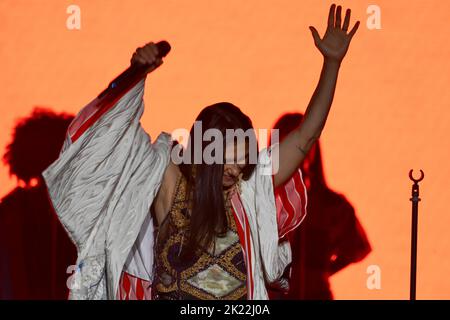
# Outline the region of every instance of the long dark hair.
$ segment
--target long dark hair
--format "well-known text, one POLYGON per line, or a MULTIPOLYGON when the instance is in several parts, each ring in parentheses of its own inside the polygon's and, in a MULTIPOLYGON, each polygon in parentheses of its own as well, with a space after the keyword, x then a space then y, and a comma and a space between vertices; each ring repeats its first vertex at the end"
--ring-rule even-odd
MULTIPOLYGON (((197 141, 195 135, 194 124, 190 131, 190 133, 187 152, 191 153, 191 163, 184 163, 180 164, 180 170, 187 180, 187 188, 186 192, 191 205, 191 212, 189 230, 189 234, 185 248, 182 251, 184 257, 190 257, 201 247, 206 248, 215 238, 215 236, 225 233, 227 229, 227 220, 223 195, 223 177, 224 167, 223 163, 205 164, 203 157, 200 164, 194 164, 194 152, 193 141, 197 141)), ((202 127, 202 133, 206 130, 214 128, 220 131, 223 137, 226 137, 226 129, 241 129, 245 131, 250 129, 254 139, 256 140, 254 131, 251 119, 247 116, 236 106, 227 102, 220 102, 204 108, 197 117, 195 121, 201 121, 202 127)), ((243 179, 247 181, 254 169, 255 164, 247 163, 243 170, 243 179)), ((202 155, 204 150, 211 142, 202 140, 202 155)), ((225 151, 225 138, 223 148, 225 151)))

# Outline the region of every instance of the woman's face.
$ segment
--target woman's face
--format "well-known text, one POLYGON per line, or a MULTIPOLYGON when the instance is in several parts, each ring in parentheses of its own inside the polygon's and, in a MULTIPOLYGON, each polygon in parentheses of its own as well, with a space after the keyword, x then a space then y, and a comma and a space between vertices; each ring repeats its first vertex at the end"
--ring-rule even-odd
POLYGON ((248 148, 245 142, 234 142, 227 145, 225 151, 225 159, 223 177, 223 187, 226 189, 231 187, 238 182, 242 175, 242 171, 246 165, 246 162, 248 158, 248 148))

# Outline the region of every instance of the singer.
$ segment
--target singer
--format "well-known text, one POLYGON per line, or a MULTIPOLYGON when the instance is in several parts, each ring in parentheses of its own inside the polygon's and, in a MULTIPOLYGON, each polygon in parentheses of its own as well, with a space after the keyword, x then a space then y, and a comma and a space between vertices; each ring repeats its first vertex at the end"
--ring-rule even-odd
MULTIPOLYGON (((341 63, 358 28, 359 20, 349 32, 350 10, 346 11, 344 19, 341 23, 341 6, 330 6, 327 30, 322 39, 314 27, 310 27, 315 45, 323 56, 323 65, 318 84, 307 107, 302 125, 292 132, 280 143, 264 149, 257 154, 257 162, 251 161, 251 154, 258 146, 251 143, 253 136, 243 142, 223 141, 219 143, 224 149, 223 161, 211 163, 203 159, 199 162, 177 164, 173 160, 174 151, 178 146, 168 133, 162 132, 153 142, 139 123, 144 110, 143 95, 146 74, 163 64, 161 46, 152 42, 136 50, 131 59, 131 66, 146 69, 142 77, 123 93, 113 98, 109 89, 81 110, 70 126, 59 158, 43 172, 50 199, 58 216, 77 248, 78 254, 75 271, 70 277, 70 299, 268 299, 266 287, 286 290, 291 259, 291 249, 285 235, 297 227, 306 215, 307 194, 299 166, 323 130, 332 102, 341 63), (285 191, 275 196, 274 187, 285 185, 285 191)), ((222 102, 203 108, 195 122, 201 122, 204 130, 209 129, 224 137, 227 130, 253 132, 252 122, 240 109, 231 103, 222 102)), ((191 129, 188 146, 196 142, 194 125, 191 129)), ((203 155, 212 142, 202 141, 200 147, 203 155)), ((184 152, 194 152, 195 148, 188 148, 184 152)))

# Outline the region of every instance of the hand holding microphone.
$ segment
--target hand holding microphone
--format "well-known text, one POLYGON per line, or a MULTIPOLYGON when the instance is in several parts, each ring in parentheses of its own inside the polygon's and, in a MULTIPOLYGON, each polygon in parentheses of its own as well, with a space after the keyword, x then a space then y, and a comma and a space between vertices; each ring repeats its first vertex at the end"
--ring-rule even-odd
POLYGON ((151 42, 142 47, 140 47, 134 52, 132 57, 130 61, 132 65, 138 64, 148 66, 146 70, 147 73, 152 71, 159 67, 163 62, 162 58, 170 51, 170 46, 166 41, 162 41, 157 43, 151 42))
POLYGON ((127 90, 148 73, 151 72, 157 68, 163 63, 162 58, 166 56, 171 49, 170 44, 166 41, 161 41, 157 43, 151 42, 142 47, 139 47, 134 53, 130 61, 131 65, 111 82, 105 90, 98 95, 98 99, 102 99, 107 95, 111 96, 127 90))

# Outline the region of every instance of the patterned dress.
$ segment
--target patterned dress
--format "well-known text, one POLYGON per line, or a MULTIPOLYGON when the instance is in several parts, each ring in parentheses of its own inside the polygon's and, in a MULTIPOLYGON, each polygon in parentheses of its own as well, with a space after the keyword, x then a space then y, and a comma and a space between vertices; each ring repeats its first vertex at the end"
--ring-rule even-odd
POLYGON ((187 198, 186 194, 187 184, 185 177, 181 174, 178 179, 172 207, 159 228, 157 235, 155 249, 155 274, 152 291, 154 299, 186 299, 193 300, 200 299, 204 300, 211 299, 236 300, 247 299, 247 290, 246 283, 247 271, 242 249, 236 227, 231 205, 227 203, 226 208, 228 227, 226 234, 215 238, 215 247, 213 241, 208 248, 200 251, 191 259, 180 259, 182 245, 186 244, 188 237, 189 215, 187 198))

